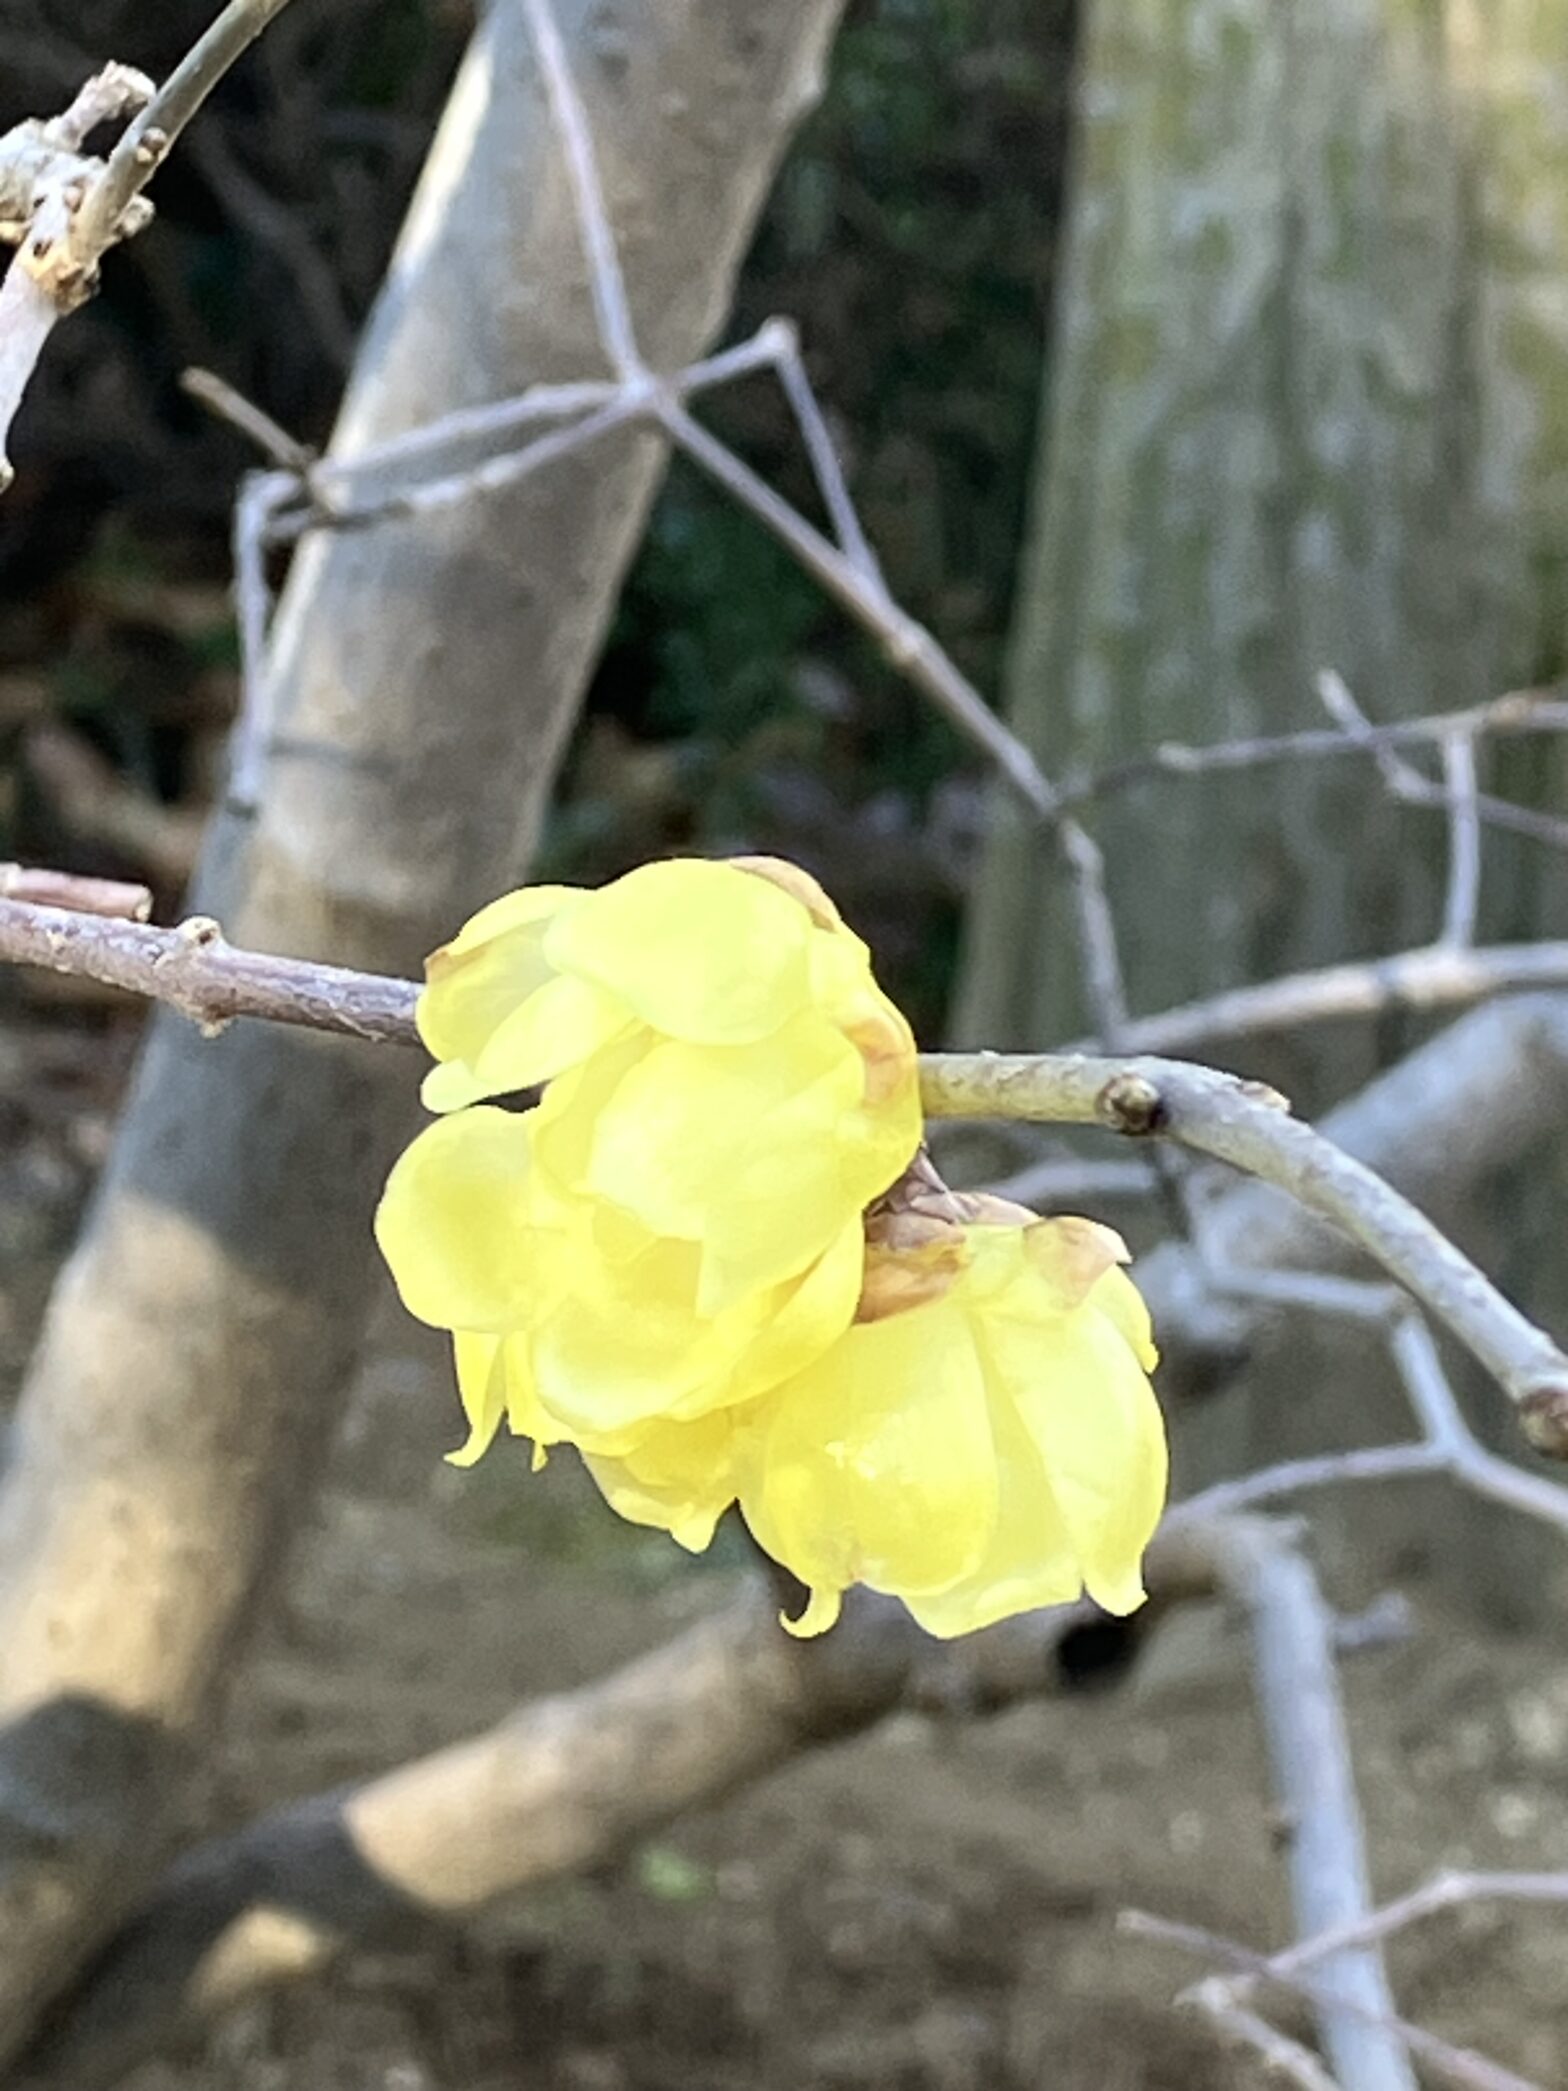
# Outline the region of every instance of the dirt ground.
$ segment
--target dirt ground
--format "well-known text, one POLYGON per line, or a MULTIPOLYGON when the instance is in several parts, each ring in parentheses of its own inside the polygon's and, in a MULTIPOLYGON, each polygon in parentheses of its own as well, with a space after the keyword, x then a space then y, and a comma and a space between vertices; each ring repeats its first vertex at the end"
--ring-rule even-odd
MULTIPOLYGON (((461 1933, 394 1957, 371 1957, 237 2013, 198 2053, 143 2068, 131 2091, 952 2091, 1221 2091, 1266 2081, 1171 2002, 1196 1965, 1115 1931, 1118 1910, 1139 1906, 1263 1945, 1286 1937, 1282 1858, 1249 1700, 1243 1639, 1228 1621, 1188 1613, 1159 1635, 1131 1677, 970 1724, 902 1716, 865 1740, 824 1752, 711 1813, 685 1820, 612 1873, 559 1883, 461 1933)), ((363 1458, 351 1443, 268 1632, 240 1680, 208 1811, 214 1824, 404 1758, 490 1721, 520 1697, 596 1676, 726 1595, 734 1566, 690 1566, 665 1542, 584 1515, 570 1476, 528 1477, 521 1459, 461 1475, 416 1460, 363 1458)), ((1568 1866, 1568 1644, 1492 1638, 1416 1593, 1413 1635, 1347 1660, 1348 1693, 1379 1891, 1398 1893, 1441 1866, 1568 1866)), ((1407 2013, 1555 2090, 1568 2084, 1568 1916, 1478 1909, 1435 1919, 1393 1957, 1407 2013)), ((0 1130, 0 1367, 14 1380, 56 1255, 106 1135, 115 1061, 66 1042, 28 1047, 28 1101, 0 1130)), ((401 1400, 421 1441, 445 1387, 410 1383, 373 1409, 382 1435, 401 1400)))

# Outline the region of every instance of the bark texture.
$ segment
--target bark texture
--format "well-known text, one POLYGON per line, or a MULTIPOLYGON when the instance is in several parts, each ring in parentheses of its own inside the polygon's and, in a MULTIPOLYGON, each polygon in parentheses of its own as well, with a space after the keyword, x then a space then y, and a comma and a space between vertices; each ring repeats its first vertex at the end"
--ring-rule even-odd
MULTIPOLYGON (((1387 718, 1478 700, 1561 664, 1568 491, 1568 322, 1559 288, 1568 247, 1568 97, 1557 62, 1567 12, 1559 1, 1343 0, 1100 0, 1086 22, 1069 239, 1041 430, 1035 523, 1023 566, 1007 702, 1011 722, 1052 769, 1097 767, 1167 739, 1202 741, 1321 722, 1313 680, 1336 669, 1372 714, 1387 718)), ((1439 921, 1435 815, 1393 812, 1361 760, 1141 790, 1099 815, 1136 1007, 1146 1011, 1249 979, 1425 940, 1439 921)), ((975 910, 957 1028, 961 1042, 1040 1046, 1084 1028, 1048 852, 1000 801, 975 910)), ((1493 848, 1492 919, 1529 933, 1548 908, 1526 851, 1493 848)))
MULTIPOLYGON (((368 1218, 387 1164, 412 1112, 415 1070, 403 1056, 340 1040, 244 1025, 215 1042, 169 1017, 155 1020, 125 1121, 82 1242, 61 1281, 23 1400, 0 1508, 0 2056, 12 2053, 40 2010, 157 1865, 184 1768, 200 1744, 259 1593, 275 1570, 333 1436, 374 1273, 368 1218)), ((406 974, 466 911, 520 873, 583 682, 664 461, 656 441, 620 437, 526 485, 426 518, 309 544, 297 561, 278 620, 271 674, 277 733, 260 817, 220 820, 204 857, 195 904, 255 946, 406 974)), ((455 407, 602 370, 560 153, 545 117, 518 7, 496 0, 462 69, 358 363, 335 442, 342 454, 455 407)), ((660 364, 688 360, 712 336, 783 142, 814 97, 840 0, 567 1, 560 15, 596 128, 645 349, 660 364)))

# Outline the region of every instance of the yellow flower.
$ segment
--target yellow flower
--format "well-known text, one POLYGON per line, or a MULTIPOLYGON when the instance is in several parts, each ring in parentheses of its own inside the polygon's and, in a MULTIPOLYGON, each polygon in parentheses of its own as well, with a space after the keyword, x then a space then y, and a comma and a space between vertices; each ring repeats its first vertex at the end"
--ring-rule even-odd
POLYGON ((429 964, 419 1028, 439 1061, 424 1085, 427 1104, 445 1115, 416 1139, 393 1170, 377 1215, 377 1237, 410 1311, 460 1335, 457 1366, 471 1436, 458 1459, 476 1459, 503 1421, 543 1445, 566 1439, 607 1458, 627 1458, 650 1428, 743 1403, 809 1363, 850 1324, 861 1289, 863 1208, 901 1174, 921 1134, 915 1050, 906 1022, 875 986, 868 953, 804 873, 762 862, 651 864, 596 892, 526 888, 483 909, 429 964), (482 1101, 543 1084, 543 1102, 521 1114, 482 1101))
POLYGON ((1109 1612, 1126 1614, 1143 1600, 1140 1559, 1163 1508, 1168 1465, 1162 1421, 1147 1375, 1155 1361, 1146 1309, 1120 1265, 1126 1253, 1115 1234, 1084 1220, 964 1229, 966 1260, 955 1278, 938 1270, 928 1296, 906 1307, 892 1287, 889 1312, 857 1323, 830 1350, 758 1405, 731 1457, 742 1511, 759 1544, 810 1589, 810 1603, 792 1630, 812 1635, 834 1623, 844 1589, 858 1581, 899 1596, 928 1631, 946 1638, 1015 1613, 1088 1595, 1109 1612))

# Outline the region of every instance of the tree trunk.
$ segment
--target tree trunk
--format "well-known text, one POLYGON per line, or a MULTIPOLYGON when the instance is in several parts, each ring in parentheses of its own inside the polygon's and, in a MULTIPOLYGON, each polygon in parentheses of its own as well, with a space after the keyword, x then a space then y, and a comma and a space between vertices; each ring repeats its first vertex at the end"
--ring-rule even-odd
MULTIPOLYGON (((256 1603, 310 1494, 335 1428, 373 1274, 369 1213, 411 1111, 418 1067, 389 1051, 250 1025, 213 1042, 159 1018, 81 1245, 62 1278, 23 1400, 0 1508, 0 2054, 13 2052, 41 2008, 158 1863, 181 1786, 256 1603)), ((219 820, 198 879, 198 901, 244 943, 405 973, 470 909, 520 874, 577 700, 664 461, 656 441, 622 436, 517 488, 430 517, 309 543, 297 560, 278 620, 270 672, 278 726, 260 818, 219 820)), ((544 113, 518 6, 496 0, 460 74, 344 406, 335 446, 343 454, 455 407, 602 370, 562 159, 544 113)), ((782 144, 814 96, 841 0, 574 1, 561 22, 590 106, 647 354, 671 367, 697 354, 715 330, 782 144)))
MULTIPOLYGON (((1040 438, 1036 514, 1023 563, 1006 701, 1012 723, 1052 771, 1092 771, 1168 741, 1205 742, 1326 723, 1314 686, 1329 669, 1381 720, 1480 701, 1563 664, 1563 581, 1568 529, 1568 88, 1560 64, 1566 0, 1087 0, 1070 233, 1040 438)), ((1441 926, 1442 817, 1393 807, 1365 756, 1155 783, 1094 808, 1136 1011, 1147 1011, 1253 979, 1431 940, 1441 926)), ((1087 1028, 1057 876, 1044 843, 999 799, 974 906, 956 1025, 959 1040, 1002 1048, 1051 1044, 1087 1028)), ((1344 1343, 1326 1355, 1294 1343, 1283 1379, 1186 1452, 1196 1470, 1409 1428, 1384 1385, 1344 1343)), ((1311 1112, 1358 1084, 1406 1038, 1368 1025, 1248 1045, 1237 1064, 1277 1081, 1311 1112)), ((1495 834, 1487 839, 1484 923, 1491 934, 1530 935, 1568 898, 1561 861, 1495 834)), ((1561 755, 1511 750, 1512 787, 1561 790, 1561 755)), ((1525 1286, 1533 1308, 1550 1316, 1562 1297, 1525 1286)))
MULTIPOLYGON (((1041 437, 1037 511, 1022 574, 1006 705, 1014 725, 1053 768, 1094 768, 1169 740, 1205 741, 1325 722, 1313 692, 1320 671, 1337 670, 1370 713, 1385 719, 1486 698, 1561 660, 1568 325, 1558 290, 1568 247, 1568 89, 1554 60, 1568 8, 1559 0, 1475 8, 1458 0, 1089 0, 1068 247, 1041 437)), ((1094 822, 1106 847, 1135 1008, 1147 1009, 1300 966, 1426 940, 1439 923, 1437 815, 1392 810, 1364 758, 1154 786, 1116 800, 1094 822)), ((1069 1037, 1084 1021, 1047 851, 1001 805, 976 902, 957 1027, 962 1039, 1002 1047, 1069 1037)), ((1518 931, 1541 906, 1522 847, 1492 847, 1497 907, 1518 931)))

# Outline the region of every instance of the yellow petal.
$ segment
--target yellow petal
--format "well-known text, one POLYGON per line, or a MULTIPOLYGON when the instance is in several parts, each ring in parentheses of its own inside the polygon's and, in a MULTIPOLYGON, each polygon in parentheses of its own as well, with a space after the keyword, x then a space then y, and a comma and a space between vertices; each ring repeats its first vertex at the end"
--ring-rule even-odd
POLYGON ((501 1339, 491 1335, 460 1332, 454 1336, 454 1360, 461 1402, 469 1424, 469 1436, 462 1447, 446 1455, 449 1464, 464 1468, 472 1466, 493 1441, 506 1409, 505 1374, 501 1354, 501 1339))
POLYGON ((846 1223, 835 1240, 805 1273, 768 1295, 764 1318, 745 1346, 727 1390, 727 1401, 740 1402, 769 1391, 816 1361, 851 1325, 860 1295, 865 1255, 863 1228, 858 1214, 846 1223))
POLYGON ((997 1512, 997 1481, 981 1369, 965 1316, 944 1300, 882 1322, 853 1327, 815 1365, 759 1403, 757 1424, 738 1450, 743 1514, 761 1546, 809 1588, 836 1591, 861 1580, 893 1594, 940 1589, 973 1571, 992 1538, 997 1512))
POLYGON ((977 1327, 989 1370, 1006 1386, 1039 1453, 1052 1494, 1081 1567, 1088 1592, 1107 1611, 1124 1614, 1142 1603, 1141 1558, 1163 1510, 1168 1476, 1164 1426, 1151 1385, 1118 1328, 1090 1306, 1060 1318, 1054 1327, 986 1312, 977 1327))
POLYGON ((794 1617, 782 1612, 778 1619, 786 1632, 798 1639, 816 1638, 836 1624, 842 1609, 842 1592, 836 1588, 813 1588, 808 1593, 808 1601, 803 1611, 794 1617))
POLYGON ((838 1129, 859 1098, 862 1079, 858 1058, 838 1032, 808 1012, 760 1046, 724 1048, 671 1043, 656 1047, 626 1077, 598 1113, 591 1149, 587 1186, 631 1210, 648 1228, 711 1245, 717 1269, 703 1283, 702 1306, 712 1312, 744 1292, 787 1278, 821 1253, 863 1201, 843 1184, 838 1129))
POLYGON ((659 1425, 619 1459, 585 1452, 585 1464, 611 1508, 628 1521, 668 1531, 687 1551, 703 1552, 710 1543, 718 1521, 735 1497, 732 1469, 733 1424, 728 1410, 690 1422, 659 1425))
POLYGON ((559 1420, 550 1414, 540 1399, 533 1367, 530 1338, 527 1332, 517 1332, 502 1339, 505 1417, 510 1434, 531 1440, 535 1448, 534 1467, 543 1466, 546 1448, 567 1441, 569 1434, 559 1420))
POLYGON ((973 1572, 938 1593, 912 1593, 904 1600, 917 1622, 931 1634, 947 1639, 1027 1611, 1075 1601, 1082 1595, 1083 1581, 1078 1558, 1050 1488, 1038 1450, 1023 1427, 1008 1393, 990 1403, 989 1414, 999 1482, 998 1517, 991 1542, 973 1572))
POLYGON ((422 1039, 437 1060, 476 1060, 495 1028, 524 1000, 551 977, 553 969, 543 957, 543 941, 550 924, 584 897, 573 888, 529 887, 503 896, 473 916, 449 943, 431 955, 426 964, 427 984, 418 1001, 416 1016, 422 1039))
POLYGON ((613 1265, 586 1254, 565 1259, 562 1287, 547 1297, 531 1348, 539 1395, 549 1412, 590 1449, 619 1453, 626 1435, 660 1418, 694 1415, 729 1400, 729 1382, 771 1303, 760 1294, 720 1317, 700 1317, 695 1306, 699 1253, 692 1244, 662 1240, 630 1263, 613 1265))
POLYGON ((777 887, 728 865, 682 859, 645 865, 590 895, 581 906, 562 913, 544 939, 550 965, 595 981, 625 999, 639 1018, 669 1037, 710 1044, 741 1044, 765 1038, 805 1005, 809 990, 807 946, 813 927, 803 906, 777 887))
POLYGON ((1113 1268, 1106 1271, 1090 1292, 1088 1303, 1108 1318, 1119 1331, 1146 1372, 1152 1372, 1160 1358, 1153 1339, 1152 1323, 1148 1308, 1133 1281, 1122 1268, 1113 1268))
POLYGON ((529 1143, 527 1119, 492 1107, 479 1106, 425 1128, 394 1165, 375 1216, 376 1237, 405 1305, 416 1317, 438 1327, 500 1332, 517 1323, 525 1312, 530 1280, 529 1143))
POLYGON ((635 1021, 625 1002, 601 987, 570 975, 552 977, 508 1014, 493 1031, 472 1067, 478 1096, 500 1095, 535 1088, 617 1040, 635 1021))

